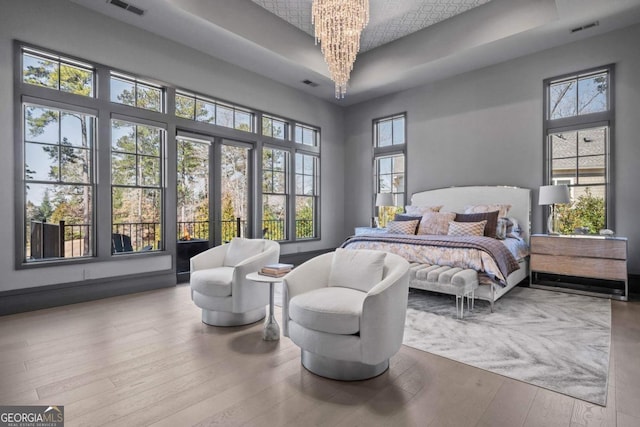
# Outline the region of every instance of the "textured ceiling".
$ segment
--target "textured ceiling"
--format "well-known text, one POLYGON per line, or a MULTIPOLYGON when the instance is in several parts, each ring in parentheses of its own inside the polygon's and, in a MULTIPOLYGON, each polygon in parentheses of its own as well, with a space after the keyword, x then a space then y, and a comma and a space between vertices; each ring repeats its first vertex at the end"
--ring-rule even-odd
MULTIPOLYGON (((367 51, 390 42, 486 3, 491 0, 432 0, 428 1, 412 0, 369 0, 370 6, 370 22, 363 32, 361 39, 361 52, 367 51)), ((311 21, 311 12, 312 0, 251 0, 254 2, 305 32, 313 36, 314 30, 311 21)))

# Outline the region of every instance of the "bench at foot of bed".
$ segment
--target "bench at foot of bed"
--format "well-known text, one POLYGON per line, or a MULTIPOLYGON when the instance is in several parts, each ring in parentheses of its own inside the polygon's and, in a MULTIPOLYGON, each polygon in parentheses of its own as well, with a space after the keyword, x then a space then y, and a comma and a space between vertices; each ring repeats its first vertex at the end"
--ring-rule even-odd
POLYGON ((410 267, 410 277, 409 286, 414 288, 448 294, 456 296, 456 310, 459 318, 463 318, 464 310, 464 299, 467 298, 467 309, 472 308, 475 295, 475 290, 479 287, 478 275, 475 270, 444 266, 412 263, 410 267))

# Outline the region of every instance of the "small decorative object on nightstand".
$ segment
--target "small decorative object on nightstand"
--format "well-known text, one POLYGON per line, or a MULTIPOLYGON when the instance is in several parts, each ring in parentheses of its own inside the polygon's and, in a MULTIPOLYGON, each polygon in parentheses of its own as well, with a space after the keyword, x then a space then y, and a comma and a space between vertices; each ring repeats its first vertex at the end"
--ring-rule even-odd
POLYGON ((627 238, 613 237, 577 235, 555 235, 533 234, 530 240, 530 283, 531 287, 612 298, 626 301, 628 297, 627 251, 627 238))

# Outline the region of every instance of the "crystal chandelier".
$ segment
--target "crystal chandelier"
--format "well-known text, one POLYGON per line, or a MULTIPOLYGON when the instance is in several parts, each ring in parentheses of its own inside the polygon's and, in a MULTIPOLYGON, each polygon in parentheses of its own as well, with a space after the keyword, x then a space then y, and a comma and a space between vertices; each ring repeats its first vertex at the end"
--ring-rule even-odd
POLYGON ((322 54, 328 66, 331 77, 335 84, 335 98, 344 98, 348 82, 360 45, 360 34, 367 24, 369 19, 369 0, 313 0, 312 9, 312 21, 315 27, 315 34, 316 44, 320 41, 322 54))

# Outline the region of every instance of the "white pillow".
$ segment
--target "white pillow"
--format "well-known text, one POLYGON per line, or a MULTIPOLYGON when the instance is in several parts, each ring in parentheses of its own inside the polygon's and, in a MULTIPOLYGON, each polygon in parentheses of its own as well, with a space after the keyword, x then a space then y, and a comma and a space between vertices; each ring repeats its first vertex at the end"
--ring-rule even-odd
POLYGON ((435 206, 430 206, 410 205, 406 205, 405 208, 405 213, 408 215, 412 215, 421 216, 428 212, 439 212, 443 205, 435 206))
POLYGON ((232 267, 236 266, 246 259, 259 254, 263 252, 264 248, 264 240, 260 239, 233 238, 230 243, 223 264, 225 266, 232 267))
POLYGON ((329 279, 329 286, 335 286, 349 288, 367 292, 382 280, 386 253, 381 251, 369 250, 357 250, 338 248, 334 254, 329 279))
POLYGON ((495 203, 493 204, 487 204, 469 205, 465 206, 464 213, 466 214, 499 211, 499 217, 506 217, 512 205, 508 204, 495 203))

